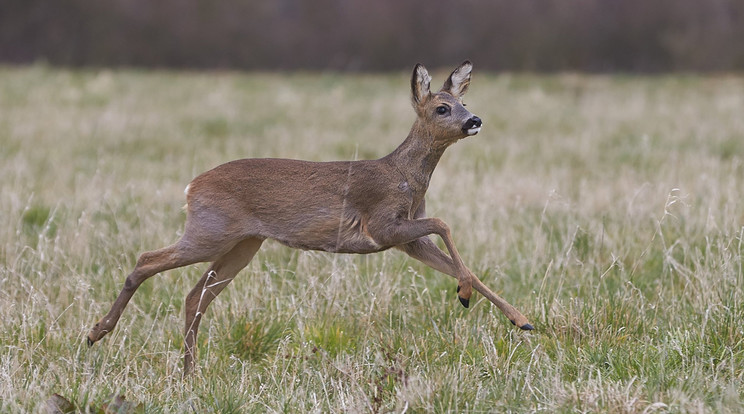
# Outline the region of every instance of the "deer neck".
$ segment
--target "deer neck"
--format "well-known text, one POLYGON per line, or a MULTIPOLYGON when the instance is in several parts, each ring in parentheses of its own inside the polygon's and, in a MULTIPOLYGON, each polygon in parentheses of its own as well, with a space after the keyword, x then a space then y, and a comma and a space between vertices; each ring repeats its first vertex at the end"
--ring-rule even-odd
POLYGON ((408 136, 400 146, 387 157, 401 174, 403 179, 415 194, 422 195, 427 191, 432 174, 447 146, 442 144, 437 145, 434 135, 420 126, 418 121, 413 127, 408 136))

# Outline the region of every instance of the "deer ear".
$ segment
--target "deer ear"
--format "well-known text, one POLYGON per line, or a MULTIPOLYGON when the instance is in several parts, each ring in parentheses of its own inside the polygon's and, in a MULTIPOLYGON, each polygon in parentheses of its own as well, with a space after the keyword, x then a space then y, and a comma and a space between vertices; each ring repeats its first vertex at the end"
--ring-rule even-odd
POLYGON ((412 100, 415 108, 430 94, 430 86, 431 78, 428 73, 428 72, 424 66, 420 64, 416 64, 413 71, 411 82, 412 96, 412 100))
POLYGON ((465 61, 460 66, 455 69, 445 82, 440 92, 446 92, 459 99, 465 94, 469 86, 471 78, 472 65, 470 61, 465 61))

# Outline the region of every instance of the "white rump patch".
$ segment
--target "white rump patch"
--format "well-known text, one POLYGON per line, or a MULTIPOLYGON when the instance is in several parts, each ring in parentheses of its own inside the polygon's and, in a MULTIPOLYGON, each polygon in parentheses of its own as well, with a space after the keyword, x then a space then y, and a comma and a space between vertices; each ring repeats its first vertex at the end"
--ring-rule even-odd
MULTIPOLYGON (((184 190, 184 194, 188 197, 188 195, 190 188, 190 183, 189 186, 188 184, 184 190)), ((188 200, 187 202, 182 208, 183 210, 187 210, 188 208, 188 200)))

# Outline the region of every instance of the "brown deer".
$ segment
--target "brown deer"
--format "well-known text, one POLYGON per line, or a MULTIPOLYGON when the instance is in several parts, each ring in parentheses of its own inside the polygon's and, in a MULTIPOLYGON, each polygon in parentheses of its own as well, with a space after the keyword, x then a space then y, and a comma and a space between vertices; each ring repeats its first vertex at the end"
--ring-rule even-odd
POLYGON ((133 293, 144 281, 159 272, 200 262, 213 262, 187 297, 185 303, 185 336, 184 373, 193 369, 196 338, 200 321, 208 306, 227 285, 250 261, 266 239, 273 239, 290 247, 331 252, 364 254, 397 248, 435 269, 457 279, 459 301, 467 308, 473 288, 489 299, 518 327, 527 330, 534 329, 520 312, 485 286, 463 263, 446 224, 438 218, 426 218, 424 196, 434 169, 446 148, 460 139, 477 134, 481 130, 482 120, 465 109, 461 99, 470 84, 472 65, 468 60, 453 71, 438 93, 430 93, 430 76, 422 64, 415 65, 411 82, 413 106, 418 116, 405 141, 389 155, 376 160, 317 162, 283 159, 245 159, 228 162, 198 176, 186 187, 187 215, 183 236, 178 242, 168 247, 142 254, 107 315, 92 328, 87 343, 91 345, 113 330, 133 293), (432 233, 441 237, 449 255, 440 250, 429 238, 432 233))

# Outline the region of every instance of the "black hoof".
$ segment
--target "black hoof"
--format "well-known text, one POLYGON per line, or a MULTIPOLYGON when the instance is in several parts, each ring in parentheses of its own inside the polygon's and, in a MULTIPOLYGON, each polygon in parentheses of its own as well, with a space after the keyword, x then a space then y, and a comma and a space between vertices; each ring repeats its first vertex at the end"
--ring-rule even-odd
POLYGON ((459 299, 461 304, 466 308, 470 307, 469 306, 469 299, 466 299, 458 296, 458 300, 459 299))
POLYGON ((520 329, 525 330, 534 330, 534 327, 530 324, 526 324, 522 326, 521 325, 520 329))

